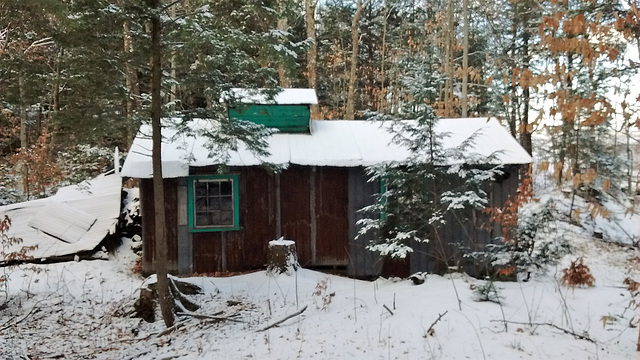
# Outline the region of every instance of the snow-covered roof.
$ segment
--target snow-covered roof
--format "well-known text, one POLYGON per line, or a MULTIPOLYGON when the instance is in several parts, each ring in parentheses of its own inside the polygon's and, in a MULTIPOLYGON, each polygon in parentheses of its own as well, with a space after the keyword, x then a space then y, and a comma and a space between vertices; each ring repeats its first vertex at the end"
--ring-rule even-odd
POLYGON ((7 235, 11 237, 21 238, 23 242, 13 247, 7 251, 17 251, 23 246, 38 245, 37 249, 27 254, 38 259, 68 255, 95 249, 107 234, 113 233, 117 224, 120 210, 122 180, 120 174, 102 175, 77 185, 60 188, 55 195, 48 198, 19 203, 0 207, 0 218, 8 215, 12 223, 7 235))
MULTIPOLYGON (((237 151, 230 151, 226 166, 254 166, 267 162, 280 165, 292 164, 314 166, 331 166, 346 167, 367 166, 395 162, 401 162, 407 159, 409 154, 408 150, 392 142, 393 135, 387 130, 391 122, 377 122, 350 120, 315 120, 310 123, 311 134, 276 133, 268 139, 270 156, 262 159, 256 157, 241 144, 237 151)), ((483 156, 497 155, 496 160, 497 164, 526 164, 532 162, 532 158, 496 119, 478 118, 457 118, 455 119, 442 119, 437 123, 436 132, 450 134, 442 139, 444 148, 456 147, 479 131, 474 140, 474 146, 468 150, 483 156)), ((189 167, 199 167, 221 164, 215 159, 210 158, 205 139, 177 135, 171 128, 163 128, 164 139, 176 139, 170 142, 163 142, 162 149, 163 177, 168 178, 184 177, 189 175, 189 167)), ((152 178, 150 126, 143 126, 133 143, 122 170, 122 175, 137 178, 152 178)), ((194 120, 192 128, 211 126, 207 120, 194 120)))
POLYGON ((253 89, 233 88, 231 91, 232 96, 238 99, 239 102, 250 104, 265 104, 288 105, 297 105, 316 104, 318 103, 315 91, 314 89, 298 88, 287 88, 283 89, 274 96, 273 100, 268 100, 264 93, 264 89, 253 89))

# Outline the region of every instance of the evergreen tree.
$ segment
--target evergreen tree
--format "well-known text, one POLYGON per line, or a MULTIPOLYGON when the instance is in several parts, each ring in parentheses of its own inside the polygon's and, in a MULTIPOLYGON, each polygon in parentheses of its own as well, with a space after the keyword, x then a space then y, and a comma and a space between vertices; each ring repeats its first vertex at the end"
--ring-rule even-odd
POLYGON ((368 248, 373 251, 378 251, 383 256, 405 258, 412 250, 412 242, 432 242, 438 254, 436 268, 443 272, 449 264, 444 242, 441 238, 441 233, 449 215, 455 213, 461 220, 467 217, 467 210, 475 208, 484 208, 487 204, 486 194, 482 189, 483 184, 491 180, 500 173, 499 167, 488 165, 494 162, 494 155, 485 157, 468 151, 473 148, 474 135, 455 148, 443 148, 442 139, 448 135, 436 131, 437 117, 427 102, 432 93, 428 87, 419 85, 419 81, 414 79, 412 83, 406 84, 412 91, 411 100, 402 111, 404 117, 415 121, 392 121, 389 129, 394 136, 394 142, 408 149, 410 154, 407 160, 382 166, 375 166, 367 169, 372 181, 380 181, 384 186, 384 190, 379 194, 376 203, 361 210, 369 216, 359 221, 361 228, 360 235, 374 230, 379 237, 368 248))

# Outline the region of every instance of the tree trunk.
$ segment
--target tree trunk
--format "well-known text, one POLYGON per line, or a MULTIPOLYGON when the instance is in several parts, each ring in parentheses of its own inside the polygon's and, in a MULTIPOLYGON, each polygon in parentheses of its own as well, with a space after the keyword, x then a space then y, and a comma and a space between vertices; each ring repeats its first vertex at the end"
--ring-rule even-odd
MULTIPOLYGON (((176 80, 177 74, 176 70, 177 68, 177 62, 176 51, 174 50, 171 55, 170 64, 171 64, 171 68, 170 72, 172 81, 171 84, 171 88, 169 94, 169 100, 171 104, 170 109, 172 112, 176 110, 176 104, 177 96, 176 96, 178 88, 177 87, 177 78, 176 80)), ((171 7, 170 13, 172 19, 177 19, 177 7, 179 3, 177 3, 171 7)))
POLYGON ((446 28, 443 32, 443 42, 445 51, 444 58, 445 56, 444 65, 445 81, 442 96, 443 101, 444 99, 443 114, 446 117, 450 117, 455 116, 455 112, 453 88, 453 83, 455 74, 454 59, 455 54, 454 43, 454 16, 453 1, 449 1, 446 13, 446 28))
POLYGON ((55 126, 54 122, 56 117, 60 110, 60 95, 61 73, 61 63, 62 59, 63 51, 62 49, 58 49, 55 60, 54 67, 55 74, 54 81, 52 87, 52 100, 51 98, 53 116, 49 117, 48 127, 48 131, 50 135, 50 148, 55 151, 58 139, 57 138, 55 126))
MULTIPOLYGON (((277 22, 277 29, 283 31, 287 31, 288 27, 288 21, 286 15, 286 11, 285 0, 278 0, 279 16, 277 22)), ((291 85, 288 76, 286 68, 281 60, 278 66, 278 72, 279 76, 280 86, 284 88, 289 88, 291 85)))
POLYGON ((387 23, 390 12, 388 9, 388 5, 387 0, 384 0, 383 25, 382 41, 381 54, 381 72, 380 77, 381 81, 380 94, 380 107, 379 111, 382 113, 388 113, 387 106, 387 94, 385 80, 385 65, 386 51, 387 23))
POLYGON ((359 39, 358 24, 364 10, 372 0, 367 0, 363 5, 362 0, 357 0, 357 8, 353 18, 351 31, 352 39, 352 48, 350 69, 349 76, 348 95, 345 114, 346 120, 351 120, 355 119, 354 109, 355 85, 357 72, 358 60, 359 39))
MULTIPOLYGON (((530 88, 528 83, 523 88, 523 111, 521 124, 522 126, 522 130, 520 136, 522 145, 529 154, 532 154, 532 143, 531 132, 529 128, 529 118, 530 96, 530 88)), ((529 43, 530 39, 529 26, 529 20, 528 11, 525 10, 525 17, 523 21, 523 41, 524 63, 523 70, 529 70, 530 64, 529 43)))
MULTIPOLYGON (((315 26, 315 11, 317 4, 317 0, 305 0, 305 14, 306 34, 307 38, 312 40, 312 43, 307 53, 307 69, 308 87, 317 91, 317 46, 315 26)), ((320 119, 318 104, 313 104, 310 109, 311 113, 311 119, 320 119)))
MULTIPOLYGON (((128 147, 130 146, 135 135, 135 130, 133 124, 133 116, 138 107, 139 90, 137 72, 135 68, 131 63, 131 58, 129 57, 126 63, 126 87, 128 91, 126 105, 127 133, 126 142, 128 147)), ((124 50, 126 55, 131 56, 134 50, 133 39, 131 32, 131 24, 130 20, 125 20, 123 24, 124 50)))
POLYGON ((170 328, 174 323, 173 300, 169 288, 167 273, 167 264, 166 217, 164 203, 164 194, 161 157, 161 107, 162 103, 161 92, 161 78, 162 74, 161 61, 161 24, 159 16, 156 12, 159 8, 159 0, 149 0, 153 13, 151 20, 151 93, 152 149, 153 184, 154 198, 155 242, 155 257, 154 262, 158 287, 158 300, 165 325, 170 328))
POLYGON ((464 118, 468 117, 468 63, 469 41, 469 21, 468 12, 469 0, 463 0, 463 29, 464 33, 463 52, 463 64, 461 104, 461 116, 464 118))
MULTIPOLYGON (((19 112, 20 118, 20 142, 21 150, 24 154, 28 148, 28 126, 26 116, 26 100, 24 75, 24 71, 20 68, 18 81, 19 89, 19 98, 20 108, 19 112)), ((26 194, 26 200, 29 200, 29 169, 26 163, 21 163, 21 172, 22 188, 23 194, 26 194)))

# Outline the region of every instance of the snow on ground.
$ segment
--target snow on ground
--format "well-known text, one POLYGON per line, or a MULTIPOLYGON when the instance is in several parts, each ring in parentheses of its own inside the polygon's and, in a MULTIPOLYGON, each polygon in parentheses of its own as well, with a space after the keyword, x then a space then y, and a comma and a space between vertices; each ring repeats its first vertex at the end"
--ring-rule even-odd
POLYGON ((629 359, 637 357, 636 347, 638 310, 630 306, 631 296, 622 282, 628 275, 638 279, 638 249, 590 239, 566 224, 574 251, 559 264, 525 282, 496 282, 503 303, 479 302, 473 290, 485 282, 459 274, 448 276, 427 275, 425 284, 415 285, 409 280, 379 279, 373 282, 354 280, 301 269, 294 275, 269 276, 264 271, 226 278, 199 277, 187 279, 205 290, 192 298, 203 307, 196 313, 233 319, 239 322, 181 318, 179 328, 172 333, 158 336, 165 329, 161 320, 151 324, 129 316, 143 279, 130 271, 135 258, 127 240, 108 261, 96 260, 43 265, 29 265, 6 270, 11 279, 7 284, 10 303, 0 313, 0 358, 5 359, 175 359, 526 359, 629 359), (596 280, 595 287, 570 289, 560 285, 561 270, 581 254, 596 280), (306 311, 265 332, 259 330, 307 306, 306 311), (583 340, 546 324, 552 324, 592 340, 583 340), (441 313, 443 317, 429 330, 441 313), (509 322, 505 328, 502 318, 509 322))

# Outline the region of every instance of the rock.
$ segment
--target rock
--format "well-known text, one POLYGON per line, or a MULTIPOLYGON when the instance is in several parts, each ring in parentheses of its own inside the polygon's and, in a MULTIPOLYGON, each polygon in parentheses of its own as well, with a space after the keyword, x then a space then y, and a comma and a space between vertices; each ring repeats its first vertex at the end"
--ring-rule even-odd
POLYGON ((409 277, 410 280, 416 285, 420 285, 424 283, 426 279, 426 274, 423 272, 417 272, 409 277))

